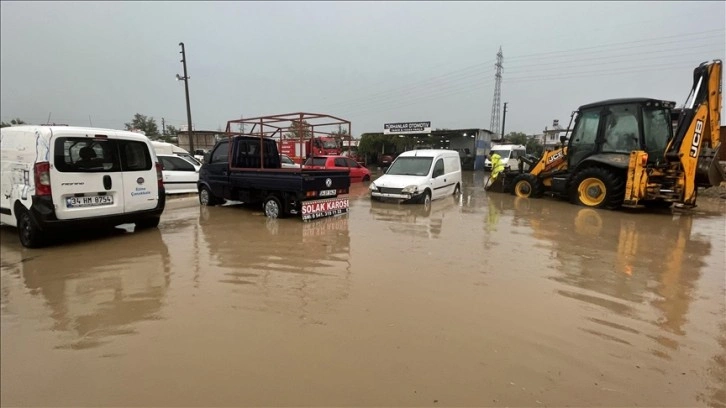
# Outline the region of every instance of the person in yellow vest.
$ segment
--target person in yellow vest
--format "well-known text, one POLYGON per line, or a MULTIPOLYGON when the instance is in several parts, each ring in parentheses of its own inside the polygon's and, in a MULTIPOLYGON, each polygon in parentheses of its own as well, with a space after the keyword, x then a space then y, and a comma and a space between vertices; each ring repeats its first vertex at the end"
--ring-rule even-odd
POLYGON ((499 175, 504 169, 505 167, 501 160, 501 156, 494 151, 490 151, 489 155, 489 159, 492 164, 492 168, 491 175, 487 183, 488 188, 491 188, 496 181, 499 175))

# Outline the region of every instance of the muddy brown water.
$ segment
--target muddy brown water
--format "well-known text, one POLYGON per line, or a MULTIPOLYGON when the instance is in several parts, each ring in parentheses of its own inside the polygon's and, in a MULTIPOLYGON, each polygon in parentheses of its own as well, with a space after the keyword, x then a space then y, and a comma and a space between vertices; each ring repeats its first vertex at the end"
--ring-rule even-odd
POLYGON ((697 209, 686 213, 590 210, 553 199, 528 200, 482 191, 482 174, 466 174, 463 195, 434 201, 430 209, 369 201, 366 184, 353 187, 349 215, 304 223, 297 219, 267 220, 258 209, 236 205, 201 209, 192 198, 171 199, 158 230, 131 232, 122 229, 73 239, 45 249, 29 250, 20 247, 14 228, 1 228, 1 401, 3 406, 238 406, 242 405, 495 406, 726 406, 726 309, 725 305, 726 207, 723 201, 703 201, 697 209))

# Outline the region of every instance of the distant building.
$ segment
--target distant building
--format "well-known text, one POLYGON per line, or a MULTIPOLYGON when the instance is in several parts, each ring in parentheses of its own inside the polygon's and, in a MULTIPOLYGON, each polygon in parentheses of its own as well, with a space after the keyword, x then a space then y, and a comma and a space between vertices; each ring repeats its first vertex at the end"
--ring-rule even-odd
MULTIPOLYGON (((221 137, 225 137, 223 132, 215 131, 192 130, 194 150, 202 150, 206 152, 210 151, 221 137)), ((189 134, 186 130, 184 131, 180 130, 177 134, 177 145, 182 148, 193 153, 195 153, 190 151, 189 134)))

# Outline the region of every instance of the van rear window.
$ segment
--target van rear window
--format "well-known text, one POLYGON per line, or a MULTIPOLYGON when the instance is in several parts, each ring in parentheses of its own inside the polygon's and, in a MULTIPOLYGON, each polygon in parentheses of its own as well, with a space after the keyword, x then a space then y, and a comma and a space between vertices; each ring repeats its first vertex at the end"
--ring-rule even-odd
POLYGON ((54 144, 54 165, 59 172, 110 172, 150 170, 153 165, 148 147, 145 143, 136 141, 82 138, 57 138, 54 144))

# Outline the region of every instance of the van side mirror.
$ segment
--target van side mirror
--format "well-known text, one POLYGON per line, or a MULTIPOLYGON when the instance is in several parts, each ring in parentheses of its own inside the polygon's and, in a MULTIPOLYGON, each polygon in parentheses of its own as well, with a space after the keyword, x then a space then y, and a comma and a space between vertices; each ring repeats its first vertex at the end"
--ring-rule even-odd
POLYGON ((205 164, 209 164, 211 159, 211 152, 208 152, 203 155, 203 163, 205 164))

